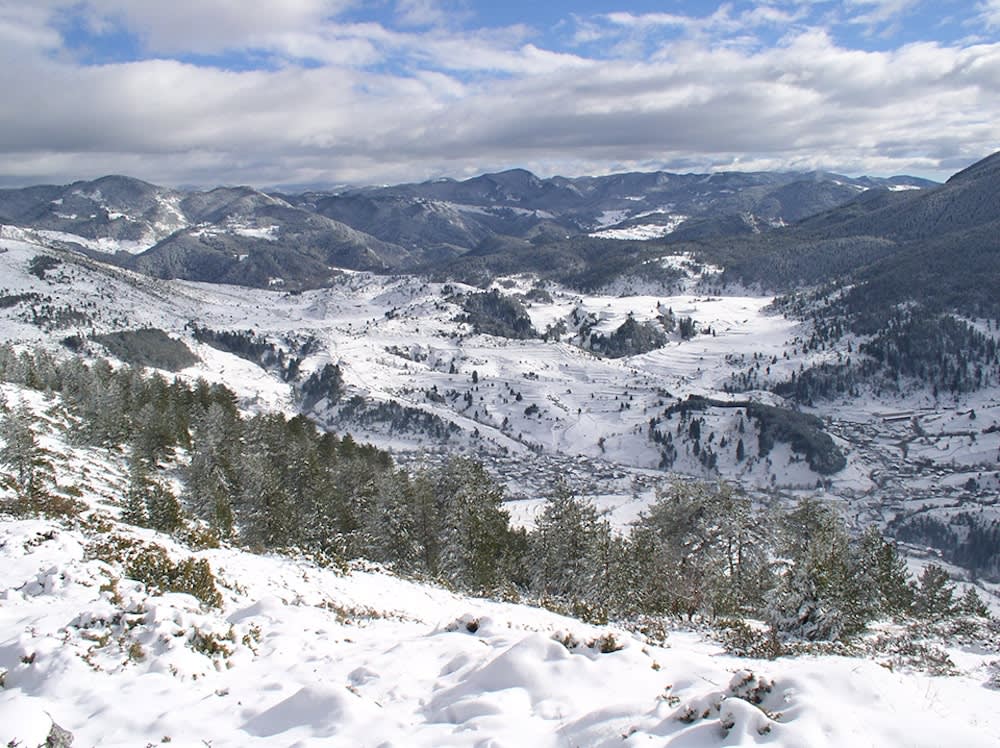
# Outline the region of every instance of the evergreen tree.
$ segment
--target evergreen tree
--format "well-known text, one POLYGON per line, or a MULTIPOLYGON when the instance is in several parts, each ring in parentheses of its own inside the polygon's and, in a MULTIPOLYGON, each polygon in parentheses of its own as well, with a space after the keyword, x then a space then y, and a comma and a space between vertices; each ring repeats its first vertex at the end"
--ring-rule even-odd
POLYGON ((862 631, 870 616, 870 607, 858 593, 858 565, 852 553, 852 542, 844 523, 835 509, 816 500, 806 499, 784 517, 779 554, 785 559, 786 570, 778 586, 771 595, 768 617, 777 630, 804 639, 836 639, 862 631))
POLYGON ((36 511, 42 508, 49 495, 48 488, 54 481, 54 470, 46 452, 39 444, 33 428, 34 415, 26 403, 22 402, 15 407, 2 414, 0 429, 4 439, 3 445, 0 449, 0 465, 9 469, 11 473, 6 482, 15 491, 22 506, 29 511, 36 511))
POLYGON ((505 570, 510 564, 509 549, 505 543, 508 532, 508 515, 502 509, 502 490, 489 476, 481 464, 464 458, 453 458, 447 465, 435 472, 434 478, 439 484, 435 498, 440 500, 441 511, 437 516, 440 526, 439 538, 440 548, 435 572, 458 587, 477 591, 494 589, 503 579, 505 570))
POLYGON ((979 595, 974 587, 968 586, 965 591, 955 606, 956 611, 962 615, 981 617, 990 617, 990 612, 988 607, 979 595))
POLYGON ((132 414, 132 435, 131 442, 133 451, 138 453, 139 458, 152 465, 169 456, 171 448, 175 442, 170 424, 165 415, 166 407, 164 402, 147 401, 141 406, 138 411, 132 414))
POLYGON ((859 605, 864 607, 872 618, 881 615, 892 616, 904 616, 910 612, 913 602, 913 593, 909 583, 910 576, 905 563, 894 544, 887 542, 876 528, 872 527, 864 532, 858 544, 857 577, 855 587, 859 597, 859 605))
POLYGON ((238 458, 239 491, 238 496, 238 516, 241 521, 243 538, 248 545, 269 548, 288 546, 293 543, 296 525, 295 508, 286 489, 283 448, 288 442, 285 418, 281 414, 256 415, 244 426, 243 453, 238 458))
POLYGON ((367 551, 366 557, 379 562, 389 563, 402 570, 416 570, 420 553, 416 538, 412 490, 406 474, 401 471, 381 473, 376 479, 375 490, 364 519, 364 533, 367 551))
POLYGON ((231 537, 234 527, 232 499, 238 487, 236 451, 239 447, 240 435, 238 417, 221 403, 209 401, 206 411, 198 423, 193 440, 191 460, 187 472, 187 489, 191 504, 195 509, 221 537, 231 537))
POLYGON ((652 612, 693 615, 700 612, 715 614, 736 612, 745 607, 757 607, 770 582, 770 569, 767 555, 769 543, 765 526, 754 515, 749 499, 726 484, 677 483, 658 493, 657 499, 633 529, 632 540, 634 559, 640 566, 646 604, 652 612))
POLYGON ((596 510, 588 503, 574 497, 566 487, 561 487, 555 494, 547 499, 532 535, 533 588, 537 594, 580 600, 594 595, 597 578, 600 547, 599 522, 596 510))
POLYGON ((122 508, 121 519, 125 522, 143 527, 150 526, 147 506, 150 493, 150 480, 145 462, 133 451, 129 466, 129 480, 122 508))
POLYGON ((914 588, 914 602, 913 606, 914 614, 921 618, 932 620, 939 620, 947 617, 955 613, 954 596, 954 588, 946 571, 938 565, 930 564, 924 568, 914 588))
POLYGON ((609 615, 627 617, 639 612, 639 603, 636 591, 639 582, 629 552, 629 544, 626 538, 613 530, 608 520, 601 520, 596 525, 595 571, 593 588, 587 599, 599 606, 609 615))
POLYGON ((152 480, 147 499, 147 507, 149 523, 152 528, 162 532, 171 533, 176 531, 183 526, 181 507, 177 497, 170 488, 158 480, 152 480))

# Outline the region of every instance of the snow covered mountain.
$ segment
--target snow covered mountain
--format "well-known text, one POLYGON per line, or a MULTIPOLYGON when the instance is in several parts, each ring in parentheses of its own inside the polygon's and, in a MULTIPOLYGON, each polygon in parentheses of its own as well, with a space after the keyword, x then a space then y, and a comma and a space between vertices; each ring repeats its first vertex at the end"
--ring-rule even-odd
MULTIPOLYGON (((102 353, 170 369, 168 358, 135 356, 155 338, 120 337, 150 328, 188 347, 197 363, 176 365, 291 412, 303 408, 318 422, 390 445, 402 462, 462 452, 486 459, 509 488, 514 516, 527 525, 558 477, 594 501, 620 527, 637 517, 667 473, 731 480, 759 493, 822 494, 842 499, 859 524, 878 523, 922 553, 929 547, 978 574, 1000 579, 995 493, 1000 485, 1000 365, 998 358, 996 162, 993 156, 934 189, 868 189, 873 184, 843 182, 858 199, 788 227, 746 232, 719 228, 724 211, 674 227, 676 236, 704 227, 700 240, 622 241, 586 233, 641 232, 644 221, 671 228, 672 214, 605 216, 620 228, 597 229, 572 211, 612 211, 610 199, 648 209, 669 192, 690 208, 730 204, 740 208, 777 191, 777 203, 812 211, 839 178, 828 175, 632 175, 576 180, 542 180, 523 172, 331 195, 278 196, 238 187, 181 195, 122 178, 1 193, 0 213, 23 225, 2 228, 0 305, 4 340, 102 353), (173 232, 142 253, 115 257, 101 252, 100 227, 128 225, 173 232), (349 269, 400 266, 416 269, 392 276, 349 269), (328 391, 334 369, 342 379, 335 398, 328 391), (368 233, 384 230, 401 243, 389 243, 368 233)), ((890 179, 889 188, 924 185, 890 179)))
MULTIPOLYGON (((0 314, 4 341, 115 356, 225 383, 246 398, 292 413, 303 407, 319 422, 391 448, 402 463, 464 453, 483 459, 507 486, 514 518, 528 526, 558 480, 591 499, 618 526, 624 527, 648 505, 655 490, 671 473, 734 481, 756 492, 838 496, 860 523, 887 526, 923 553, 929 544, 989 578, 997 573, 997 551, 987 543, 967 558, 959 554, 969 521, 987 531, 998 519, 991 498, 1000 486, 1000 401, 994 384, 943 395, 904 377, 895 389, 860 380, 820 398, 816 376, 850 360, 867 361, 862 336, 822 337, 822 321, 772 310, 772 295, 708 292, 724 271, 687 255, 660 254, 655 268, 674 279, 668 288, 638 278, 603 293, 585 293, 529 275, 496 278, 489 293, 455 282, 432 282, 421 277, 342 272, 324 289, 293 292, 150 278, 66 250, 36 231, 6 227, 0 240, 0 314), (193 352, 195 362, 137 355, 137 341, 110 337, 147 329, 158 329, 193 352), (307 380, 319 381, 326 366, 337 366, 343 386, 333 399, 320 390, 303 398, 307 380), (812 392, 808 400, 788 383, 812 392)), ((985 340, 996 339, 993 325, 971 320, 985 340)))
POLYGON ((122 176, 109 176, 91 182, 0 190, 0 222, 41 232, 41 236, 92 253, 118 254, 117 263, 156 276, 264 287, 277 283, 288 289, 325 286, 338 269, 400 270, 437 268, 464 254, 515 247, 521 248, 589 233, 617 238, 660 238, 692 221, 690 237, 704 235, 707 220, 714 234, 755 232, 794 221, 845 202, 868 190, 905 186, 924 189, 932 184, 915 178, 857 179, 818 173, 624 174, 601 177, 540 179, 521 169, 464 180, 438 180, 421 184, 330 193, 267 194, 248 187, 222 187, 204 192, 178 192, 122 176))

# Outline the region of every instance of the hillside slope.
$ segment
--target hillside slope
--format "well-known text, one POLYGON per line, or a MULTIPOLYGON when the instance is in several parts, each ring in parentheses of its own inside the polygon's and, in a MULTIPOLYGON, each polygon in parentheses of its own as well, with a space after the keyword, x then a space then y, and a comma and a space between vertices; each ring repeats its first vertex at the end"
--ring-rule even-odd
POLYGON ((118 454, 67 444, 55 404, 40 394, 4 385, 6 401, 30 408, 46 425, 38 437, 58 466, 59 491, 81 502, 81 514, 52 519, 10 516, 13 494, 0 488, 0 555, 5 571, 0 587, 0 740, 6 745, 42 745, 56 725, 78 745, 127 746, 154 744, 233 746, 534 745, 544 746, 715 745, 843 746, 865 741, 886 746, 997 746, 1000 727, 995 644, 964 645, 932 638, 918 643, 890 627, 876 633, 882 643, 860 656, 815 655, 767 660, 733 656, 708 635, 691 629, 650 627, 648 634, 587 624, 534 607, 457 595, 358 561, 345 570, 319 566, 302 556, 256 555, 230 547, 204 548, 120 521, 127 473, 118 454), (176 576, 179 568, 197 569, 193 585, 176 576))

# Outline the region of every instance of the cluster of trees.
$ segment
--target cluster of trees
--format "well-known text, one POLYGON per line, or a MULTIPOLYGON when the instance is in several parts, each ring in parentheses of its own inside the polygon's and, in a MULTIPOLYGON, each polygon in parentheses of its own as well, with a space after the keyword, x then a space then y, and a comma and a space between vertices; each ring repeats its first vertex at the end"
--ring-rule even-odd
POLYGON ((299 376, 299 369, 304 358, 317 350, 319 342, 311 335, 303 341, 287 340, 291 352, 286 354, 285 350, 263 336, 257 334, 252 330, 214 330, 191 322, 189 326, 195 339, 222 351, 231 353, 260 366, 265 369, 278 371, 284 381, 295 381, 299 376))
MULTIPOLYGON (((170 371, 177 371, 198 363, 199 359, 182 341, 170 337, 163 330, 155 328, 122 331, 91 336, 91 339, 100 344, 112 355, 135 366, 148 366, 170 371)), ((81 342, 69 342, 68 347, 83 346, 81 342)))
POLYGON ((646 353, 664 346, 667 342, 667 337, 661 324, 650 322, 640 323, 630 314, 624 322, 608 336, 594 331, 590 335, 588 343, 590 349, 596 353, 612 358, 618 358, 646 353))
POLYGON ((901 311, 891 317, 873 337, 859 346, 860 351, 871 357, 880 367, 887 378, 896 381, 903 377, 913 378, 929 384, 937 391, 957 394, 980 389, 995 382, 1000 376, 1000 352, 996 339, 975 329, 966 322, 947 314, 939 315, 921 314, 910 311, 901 311))
MULTIPOLYGON (((982 389, 1000 381, 1000 346, 991 330, 983 331, 949 312, 934 311, 926 306, 913 304, 902 308, 887 309, 874 303, 870 306, 841 302, 821 303, 811 294, 798 294, 779 301, 778 308, 788 314, 811 318, 813 333, 800 344, 804 352, 832 350, 836 343, 849 334, 856 336, 859 342, 846 344, 847 356, 840 352, 836 360, 792 374, 790 379, 772 385, 774 392, 810 405, 816 400, 846 395, 856 396, 862 384, 868 384, 877 394, 882 391, 897 392, 915 383, 932 388, 935 395, 949 393, 954 395, 982 389)), ((993 319, 986 319, 987 328, 994 328, 993 319)), ((749 387, 750 381, 739 381, 738 385, 749 387)))
MULTIPOLYGON (((383 424, 392 433, 423 434, 436 441, 447 441, 462 431, 456 424, 428 411, 401 404, 395 400, 372 402, 358 396, 353 396, 343 403, 337 414, 337 419, 342 422, 348 422, 368 427, 383 424)), ((472 404, 471 393, 466 393, 468 407, 472 404)))
MULTIPOLYGON (((128 485, 120 500, 124 520, 170 532, 183 530, 196 520, 219 538, 257 550, 297 548, 333 559, 363 558, 392 565, 397 570, 479 593, 527 596, 596 620, 652 615, 763 618, 784 634, 811 640, 852 636, 877 617, 917 615, 929 617, 983 611, 973 598, 958 603, 943 571, 913 583, 896 549, 873 530, 853 539, 836 510, 809 500, 788 511, 755 507, 748 497, 724 484, 679 483, 666 488, 626 536, 614 531, 592 506, 563 490, 547 500, 533 531, 512 528, 503 506, 503 491, 478 463, 462 458, 412 472, 397 469, 387 452, 318 430, 310 420, 276 413, 240 414, 234 393, 219 384, 173 382, 126 367, 115 370, 102 360, 88 366, 78 359, 58 362, 43 352, 17 354, 0 345, 0 378, 31 388, 60 393, 73 424, 71 438, 118 453, 128 464, 128 485), (182 480, 169 482, 167 468, 182 480)), ((5 409, 1 458, 10 488, 21 498, 43 495, 52 482, 52 465, 37 445, 30 408, 5 409)))
MULTIPOLYGON (((338 559, 362 558, 394 564, 403 571, 429 575, 466 589, 495 589, 514 575, 507 560, 514 535, 501 508, 502 492, 478 464, 461 460, 411 475, 394 467, 390 454, 344 436, 319 432, 314 423, 301 416, 288 419, 282 413, 240 414, 235 394, 223 385, 167 379, 129 367, 114 369, 103 359, 89 366, 76 357, 61 363, 43 351, 18 354, 7 344, 0 347, 0 378, 29 388, 59 394, 74 420, 70 438, 80 443, 102 447, 125 458, 130 478, 121 501, 124 520, 169 532, 179 530, 192 519, 201 519, 218 538, 257 549, 296 547, 338 559), (164 468, 177 465, 182 488, 176 495, 164 468)), ((30 410, 22 405, 4 416, 3 464, 11 470, 7 482, 19 497, 41 497, 52 488, 52 468, 38 444, 30 410)))
MULTIPOLYGON (((788 442, 794 451, 804 456, 811 469, 822 475, 832 475, 846 466, 846 457, 830 436, 825 432, 822 420, 815 416, 790 409, 767 405, 756 401, 723 401, 692 395, 665 408, 662 415, 649 418, 647 432, 650 439, 660 445, 665 466, 669 467, 677 453, 674 439, 661 427, 677 413, 680 417, 676 430, 676 435, 691 444, 692 450, 706 468, 715 469, 716 453, 709 446, 715 439, 714 432, 708 434, 705 443, 701 443, 704 420, 690 415, 714 410, 736 410, 739 416, 735 448, 737 462, 742 462, 746 455, 746 446, 742 439, 745 429, 742 413, 756 425, 759 458, 766 457, 777 442, 788 442)), ((723 450, 728 442, 724 434, 717 445, 723 450)))
POLYGON ((975 576, 992 581, 1000 581, 1000 520, 987 517, 980 513, 959 512, 946 521, 927 514, 902 518, 892 523, 891 529, 895 536, 901 540, 912 543, 931 546, 939 550, 946 559, 967 569, 975 576))
POLYGON ((518 299, 501 294, 497 289, 486 292, 468 294, 461 300, 465 314, 458 319, 471 325, 477 334, 485 334, 513 339, 530 339, 539 337, 524 306, 518 299))
POLYGON ((679 616, 748 617, 766 620, 779 635, 808 640, 842 639, 861 633, 872 620, 913 617, 934 620, 957 615, 987 615, 985 606, 971 587, 961 598, 941 567, 929 565, 917 581, 911 577, 899 552, 872 527, 859 537, 852 536, 839 513, 827 504, 808 499, 787 511, 754 507, 749 499, 726 484, 682 483, 663 491, 626 537, 615 533, 590 505, 563 492, 548 501, 527 541, 532 561, 530 577, 534 593, 564 601, 573 611, 600 617, 626 618, 644 614, 679 616))

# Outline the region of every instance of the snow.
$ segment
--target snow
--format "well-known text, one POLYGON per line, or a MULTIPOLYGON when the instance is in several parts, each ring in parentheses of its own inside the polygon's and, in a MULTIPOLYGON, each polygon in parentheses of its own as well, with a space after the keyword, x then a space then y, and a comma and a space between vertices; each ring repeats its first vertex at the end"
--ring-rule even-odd
POLYGON ((597 217, 593 227, 596 230, 604 229, 617 224, 627 219, 630 212, 626 209, 620 209, 618 210, 605 210, 597 217))
POLYGON ((123 240, 106 237, 91 239, 70 233, 51 230, 44 230, 40 229, 31 231, 40 239, 51 242, 64 242, 76 244, 92 250, 112 254, 119 252, 125 252, 131 254, 137 254, 145 251, 156 244, 158 239, 150 233, 141 240, 123 240))
POLYGON ((249 224, 233 219, 221 225, 209 224, 204 224, 192 229, 189 234, 194 237, 199 237, 223 235, 232 235, 250 238, 262 239, 268 241, 277 241, 280 230, 280 225, 270 225, 262 226, 249 224))
POLYGON ((665 222, 657 223, 631 225, 615 228, 606 228, 590 233, 591 237, 614 239, 640 241, 662 238, 674 232, 689 217, 684 215, 668 215, 665 222))
MULTIPOLYGON (((459 284, 442 285, 415 278, 344 272, 330 288, 297 293, 153 279, 46 248, 39 235, 5 226, 0 231, 0 295, 32 294, 84 312, 87 318, 48 330, 32 322, 32 301, 0 309, 0 338, 23 345, 41 344, 58 351, 63 337, 155 326, 184 341, 202 360, 180 376, 222 382, 235 389, 244 408, 295 411, 291 386, 252 363, 194 342, 188 322, 218 330, 252 330, 290 351, 288 339, 316 338, 317 348, 301 365, 305 376, 329 363, 340 365, 348 393, 375 402, 393 401, 437 416, 461 428, 445 442, 417 432, 394 432, 387 424, 357 425, 322 405, 312 415, 323 425, 390 448, 402 464, 461 452, 482 459, 507 487, 517 522, 528 525, 557 476, 593 501, 617 527, 625 527, 673 475, 659 469, 662 450, 648 438, 649 421, 689 395, 782 402, 766 388, 804 368, 850 355, 844 346, 860 342, 846 337, 835 349, 802 353, 802 341, 810 336, 810 325, 771 312, 771 297, 730 290, 724 295, 706 294, 718 269, 696 263, 690 255, 668 255, 652 261, 684 273, 674 289, 609 288, 605 293, 580 294, 526 275, 497 279, 494 289, 518 296, 543 287, 552 300, 524 302, 536 331, 565 322, 559 341, 511 340, 473 334, 452 294, 479 290, 459 284), (572 315, 593 319, 593 331, 611 333, 631 315, 638 323, 652 322, 669 308, 677 318, 691 316, 704 333, 683 341, 675 332, 661 349, 622 359, 601 358, 588 351, 572 315), (42 280, 26 272, 29 262, 38 253, 52 253, 63 261, 42 280), (731 397, 722 390, 735 375, 756 367, 759 379, 750 390, 731 397)), ((887 523, 895 517, 926 512, 943 519, 965 511, 992 517, 1000 514, 993 502, 1000 485, 1000 413, 996 389, 936 400, 927 392, 857 396, 811 407, 847 457, 847 468, 832 476, 819 476, 787 444, 777 444, 767 456, 758 455, 754 426, 743 436, 733 409, 714 409, 703 416, 718 459, 715 470, 702 466, 688 439, 679 434, 672 472, 714 480, 723 478, 757 491, 838 497, 859 525, 887 523), (743 438, 747 459, 737 461, 734 445, 743 438)), ((987 321, 975 321, 977 329, 996 335, 987 321)), ((676 431, 677 421, 663 421, 660 429, 676 431)))
POLYGON ((280 228, 277 224, 263 227, 233 226, 232 232, 239 236, 263 239, 269 241, 277 241, 280 228))
MULTIPOLYGON (((166 741, 179 746, 321 746, 640 745, 697 746, 769 744, 779 746, 997 746, 1000 742, 1000 692, 983 687, 988 657, 970 650, 955 650, 963 674, 947 677, 885 668, 870 660, 818 655, 769 661, 735 658, 697 631, 673 630, 664 645, 612 627, 594 627, 538 608, 461 596, 360 565, 345 575, 294 558, 255 555, 227 548, 194 553, 209 561, 225 594, 222 609, 206 609, 186 594, 151 595, 142 585, 121 578, 121 567, 89 558, 90 531, 41 520, 8 520, 0 525, 0 556, 6 572, 0 586, 0 665, 6 684, 0 695, 0 738, 35 745, 43 742, 52 720, 75 735, 75 745, 133 746, 166 741), (195 631, 226 641, 230 654, 208 654, 194 646, 195 631), (602 653, 595 642, 608 635, 620 650, 602 653), (109 589, 117 577, 117 598, 109 589)), ((146 530, 142 534, 181 556, 191 552, 146 530)), ((115 533, 135 534, 122 525, 115 533)))

